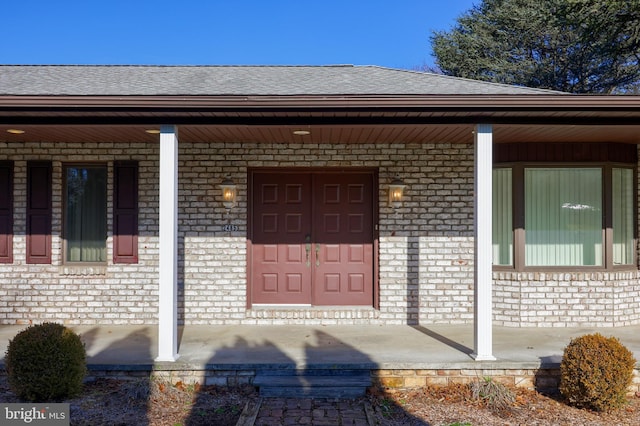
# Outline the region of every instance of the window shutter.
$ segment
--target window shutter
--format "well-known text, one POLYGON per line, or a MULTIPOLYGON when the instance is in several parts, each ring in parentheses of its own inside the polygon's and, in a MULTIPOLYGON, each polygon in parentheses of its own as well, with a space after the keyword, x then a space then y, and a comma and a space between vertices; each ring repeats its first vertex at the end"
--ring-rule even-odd
POLYGON ((116 162, 114 165, 114 186, 113 219, 114 223, 113 236, 114 236, 113 259, 114 263, 138 263, 138 163, 129 161, 127 162, 116 162))
POLYGON ((26 262, 32 264, 51 264, 51 233, 52 211, 52 169, 51 162, 29 161, 27 164, 27 205, 26 230, 27 234, 26 245, 26 262))
POLYGON ((13 263, 13 163, 10 161, 2 161, 0 164, 0 263, 13 263))

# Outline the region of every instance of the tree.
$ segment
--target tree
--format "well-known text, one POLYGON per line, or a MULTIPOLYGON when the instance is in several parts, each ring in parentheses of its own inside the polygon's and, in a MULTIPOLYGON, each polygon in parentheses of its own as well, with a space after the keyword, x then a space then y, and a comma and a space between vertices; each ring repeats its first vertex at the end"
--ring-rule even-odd
POLYGON ((624 93, 637 92, 640 85, 640 0, 489 0, 483 0, 480 4, 458 18, 457 23, 450 31, 434 32, 430 38, 437 66, 444 74, 501 83, 543 88, 575 93, 624 93))

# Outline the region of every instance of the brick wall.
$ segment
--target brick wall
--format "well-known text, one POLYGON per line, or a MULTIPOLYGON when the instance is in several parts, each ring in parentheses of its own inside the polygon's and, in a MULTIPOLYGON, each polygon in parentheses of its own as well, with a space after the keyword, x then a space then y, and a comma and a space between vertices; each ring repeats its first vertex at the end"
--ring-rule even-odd
POLYGON ((25 324, 52 321, 74 324, 141 324, 157 322, 157 290, 158 174, 158 145, 136 144, 103 144, 13 143, 1 142, 0 147, 0 159, 14 161, 14 263, 0 265, 0 324, 25 324), (81 268, 63 266, 62 259, 61 231, 62 227, 62 166, 63 162, 98 162, 108 165, 108 234, 107 250, 108 264, 104 267, 81 268), (113 163, 118 160, 138 160, 140 169, 139 208, 139 232, 140 260, 137 265, 113 264, 111 238, 112 214, 113 163), (27 264, 25 258, 26 165, 28 160, 52 160, 53 166, 52 264, 48 265, 27 264))
POLYGON ((494 272, 494 324, 516 327, 540 326, 545 327, 612 327, 633 325, 640 323, 640 273, 636 271, 620 272, 558 273, 538 273, 494 272))
POLYGON ((222 145, 196 144, 183 147, 180 152, 180 169, 189 168, 188 174, 180 173, 180 179, 191 184, 180 188, 180 202, 190 206, 182 216, 180 228, 185 240, 184 295, 184 321, 189 324, 224 323, 267 324, 307 323, 312 324, 336 324, 346 321, 358 324, 400 324, 424 322, 467 322, 472 319, 473 281, 473 239, 473 147, 462 145, 390 145, 386 144, 354 145, 304 144, 296 145, 274 144, 229 144, 222 145), (379 192, 380 308, 298 309, 246 309, 246 284, 245 257, 247 169, 257 167, 365 167, 378 169, 380 184, 379 192), (220 209, 220 194, 216 185, 227 175, 239 185, 239 206, 232 211, 227 221, 240 229, 236 232, 221 232, 221 225, 227 222, 224 209, 220 209), (395 212, 387 204, 387 184, 398 173, 407 185, 406 200, 402 208, 395 212))
MULTIPOLYGON (((473 146, 458 144, 241 144, 180 143, 179 152, 179 319, 186 324, 332 324, 347 323, 366 324, 471 323, 473 319, 473 146), (246 287, 247 169, 254 167, 365 167, 379 170, 379 308, 247 309, 246 287), (229 175, 239 186, 239 204, 228 216, 221 202, 219 183, 229 175), (395 212, 387 203, 387 183, 398 174, 408 184, 404 205, 395 212), (225 223, 237 226, 236 231, 224 231, 225 223)), ((0 324, 58 321, 73 324, 152 324, 157 322, 159 151, 157 143, 101 144, 19 143, 0 142, 0 160, 14 160, 14 264, 0 266, 0 324), (62 226, 62 167, 65 162, 101 162, 108 165, 108 230, 112 230, 113 161, 139 160, 139 263, 135 265, 112 264, 111 235, 107 241, 108 264, 98 268, 65 267, 62 262, 61 230, 62 226), (31 160, 53 160, 53 261, 51 265, 26 265, 25 256, 26 161, 31 160)), ((626 325, 640 323, 640 276, 636 273, 589 275, 566 279, 560 274, 535 275, 495 273, 495 324, 518 326, 626 325), (588 318, 575 304, 588 308, 588 318)))

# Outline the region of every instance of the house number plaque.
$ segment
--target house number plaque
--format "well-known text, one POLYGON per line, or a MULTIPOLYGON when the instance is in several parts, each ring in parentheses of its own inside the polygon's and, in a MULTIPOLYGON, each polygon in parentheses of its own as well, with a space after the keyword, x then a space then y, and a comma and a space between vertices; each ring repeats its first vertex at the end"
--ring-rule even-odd
POLYGON ((238 225, 234 225, 226 224, 224 225, 223 226, 223 231, 231 232, 236 231, 240 230, 239 229, 238 225))

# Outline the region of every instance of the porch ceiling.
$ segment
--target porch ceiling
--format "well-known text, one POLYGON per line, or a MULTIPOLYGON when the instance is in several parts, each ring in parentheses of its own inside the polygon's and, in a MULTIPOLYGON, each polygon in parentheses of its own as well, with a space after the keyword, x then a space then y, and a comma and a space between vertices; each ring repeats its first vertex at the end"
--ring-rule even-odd
MULTIPOLYGON (((284 143, 288 144, 315 143, 473 143, 474 124, 411 124, 395 125, 391 124, 343 125, 178 125, 180 143, 218 143, 229 142, 252 143, 284 143), (309 135, 294 135, 294 130, 309 130, 309 135)), ((23 142, 120 143, 124 142, 153 143, 159 139, 157 134, 148 134, 146 130, 159 128, 158 124, 140 125, 17 125, 0 125, 0 141, 23 142), (8 133, 9 128, 24 130, 23 134, 8 133)), ((610 142, 640 144, 640 120, 638 125, 578 125, 556 124, 494 124, 494 143, 531 142, 553 143, 558 142, 610 142)))
POLYGON ((96 143, 117 142, 156 142, 159 136, 146 133, 147 129, 158 129, 161 124, 178 125, 180 142, 191 143, 251 142, 280 143, 472 143, 475 123, 492 123, 495 143, 530 142, 599 142, 640 143, 640 96, 574 96, 559 95, 393 96, 217 96, 0 96, 0 141, 92 142, 96 143), (294 130, 308 130, 311 134, 302 136, 293 134, 294 130), (22 134, 6 133, 11 128, 23 130, 22 134))

